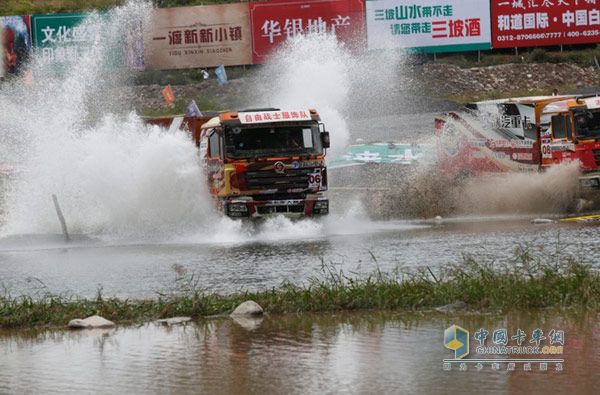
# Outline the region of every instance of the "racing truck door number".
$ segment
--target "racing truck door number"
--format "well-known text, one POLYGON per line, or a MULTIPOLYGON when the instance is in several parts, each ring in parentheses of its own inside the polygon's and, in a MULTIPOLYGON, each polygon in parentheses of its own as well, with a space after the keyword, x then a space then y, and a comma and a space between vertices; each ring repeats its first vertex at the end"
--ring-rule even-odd
POLYGON ((543 142, 541 146, 542 156, 542 158, 547 159, 551 159, 552 157, 552 151, 551 144, 548 142, 543 142))
POLYGON ((309 189, 319 189, 322 185, 322 176, 320 170, 317 170, 317 171, 308 175, 308 185, 309 189))

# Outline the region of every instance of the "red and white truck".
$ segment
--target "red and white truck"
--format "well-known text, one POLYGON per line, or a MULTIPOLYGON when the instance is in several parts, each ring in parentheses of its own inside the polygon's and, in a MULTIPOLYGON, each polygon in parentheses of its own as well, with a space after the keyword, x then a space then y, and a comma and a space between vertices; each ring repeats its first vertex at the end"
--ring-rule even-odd
POLYGON ((290 217, 309 217, 329 214, 329 201, 326 194, 328 187, 327 169, 325 160, 326 152, 329 147, 329 135, 316 110, 312 109, 282 110, 274 108, 223 112, 210 117, 185 117, 178 120, 170 117, 149 120, 148 123, 188 130, 198 148, 203 173, 198 177, 205 177, 211 195, 219 212, 233 218, 255 218, 273 215, 282 215, 290 217))
POLYGON ((586 96, 567 95, 563 96, 544 96, 513 98, 478 102, 467 105, 464 111, 454 111, 436 117, 436 125, 438 167, 443 174, 452 179, 501 172, 516 171, 525 172, 542 171, 554 166, 574 162, 579 164, 581 185, 585 187, 600 188, 600 96, 586 96))

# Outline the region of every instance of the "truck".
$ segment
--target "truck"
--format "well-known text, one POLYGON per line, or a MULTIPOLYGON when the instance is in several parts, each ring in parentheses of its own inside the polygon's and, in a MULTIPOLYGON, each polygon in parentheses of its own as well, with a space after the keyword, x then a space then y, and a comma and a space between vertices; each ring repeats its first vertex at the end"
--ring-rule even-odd
POLYGON ((435 120, 438 166, 442 174, 451 179, 456 179, 493 173, 513 171, 528 172, 543 171, 566 163, 577 162, 580 170, 580 186, 584 188, 600 189, 600 95, 563 95, 527 97, 483 101, 470 104, 462 111, 455 111, 440 115, 435 120))
MULTIPOLYGON (((283 110, 276 108, 262 108, 219 113, 211 117, 184 117, 179 120, 177 127, 188 131, 197 147, 203 174, 218 212, 232 218, 257 218, 278 215, 296 218, 326 215, 329 211, 327 168, 325 160, 327 150, 330 146, 330 137, 316 109, 283 110)), ((174 119, 152 119, 150 123, 173 127, 174 119)))

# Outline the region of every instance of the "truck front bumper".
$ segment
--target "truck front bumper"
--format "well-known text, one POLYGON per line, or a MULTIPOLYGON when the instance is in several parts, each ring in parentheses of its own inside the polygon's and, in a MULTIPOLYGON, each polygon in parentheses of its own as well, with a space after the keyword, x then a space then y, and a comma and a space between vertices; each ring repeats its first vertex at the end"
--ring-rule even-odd
POLYGON ((580 186, 584 189, 600 189, 600 174, 599 172, 595 172, 593 173, 585 174, 579 177, 579 182, 580 186))
POLYGON ((235 199, 225 202, 224 213, 231 218, 255 218, 282 215, 293 218, 310 217, 318 215, 325 215, 329 213, 329 202, 327 198, 323 197, 319 197, 315 199, 266 200, 262 201, 253 200, 235 199))

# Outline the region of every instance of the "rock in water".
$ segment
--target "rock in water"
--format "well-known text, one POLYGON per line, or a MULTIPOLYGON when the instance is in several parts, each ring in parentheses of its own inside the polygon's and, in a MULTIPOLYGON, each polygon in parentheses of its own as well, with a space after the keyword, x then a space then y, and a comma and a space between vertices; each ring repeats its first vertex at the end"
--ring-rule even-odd
POLYGON ((467 304, 462 301, 458 301, 453 303, 435 308, 436 311, 444 313, 448 313, 457 311, 464 310, 467 308, 467 304))
POLYGON ((541 218, 535 218, 537 219, 532 219, 531 222, 533 224, 551 224, 555 222, 555 221, 551 219, 541 218))
POLYGON ((230 315, 232 317, 254 317, 263 315, 264 311, 260 305, 253 301, 245 301, 238 306, 230 315))
POLYGON ((191 321, 191 317, 188 317, 183 316, 179 317, 175 317, 163 319, 160 319, 155 322, 169 326, 173 325, 182 324, 191 321))
POLYGON ((248 317, 242 316, 231 316, 232 320, 246 330, 251 331, 257 330, 260 326, 264 318, 263 316, 248 317))
POLYGON ((73 319, 68 323, 68 327, 74 329, 80 329, 103 328, 111 328, 115 326, 115 323, 97 315, 96 315, 83 319, 73 319))

